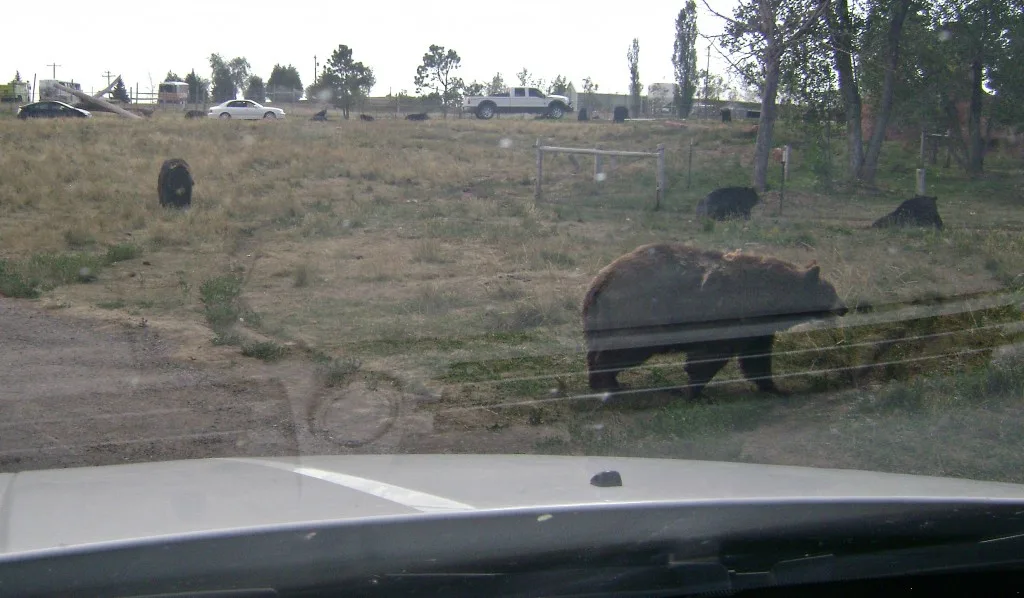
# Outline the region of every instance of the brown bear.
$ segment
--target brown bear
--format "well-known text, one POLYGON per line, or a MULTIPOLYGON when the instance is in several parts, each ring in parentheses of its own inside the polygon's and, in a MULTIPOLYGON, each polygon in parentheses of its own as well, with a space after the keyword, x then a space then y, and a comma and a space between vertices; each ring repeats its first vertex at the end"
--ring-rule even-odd
POLYGON ((170 159, 163 162, 158 178, 158 194, 160 205, 164 207, 187 208, 191 205, 191 200, 194 183, 189 167, 186 161, 182 159, 170 159))
POLYGON ((805 321, 845 315, 848 311, 831 284, 821 278, 818 265, 802 268, 774 258, 697 249, 684 244, 646 244, 621 257, 600 271, 587 293, 581 311, 588 352, 587 361, 590 388, 600 392, 618 391, 617 374, 624 369, 639 366, 656 353, 685 352, 692 399, 699 397, 705 386, 732 356, 737 356, 744 376, 764 392, 779 392, 772 379, 771 362, 774 334, 805 321))

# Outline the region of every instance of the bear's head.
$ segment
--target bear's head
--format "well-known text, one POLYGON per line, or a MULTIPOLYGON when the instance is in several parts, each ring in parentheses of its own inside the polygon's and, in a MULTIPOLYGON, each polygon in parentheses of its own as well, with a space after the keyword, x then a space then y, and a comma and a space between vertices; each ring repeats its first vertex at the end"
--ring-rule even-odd
POLYGON ((841 300, 832 284, 820 277, 820 266, 812 263, 803 274, 802 281, 804 287, 801 296, 806 299, 808 312, 813 313, 815 318, 823 318, 845 316, 849 311, 845 303, 841 300))

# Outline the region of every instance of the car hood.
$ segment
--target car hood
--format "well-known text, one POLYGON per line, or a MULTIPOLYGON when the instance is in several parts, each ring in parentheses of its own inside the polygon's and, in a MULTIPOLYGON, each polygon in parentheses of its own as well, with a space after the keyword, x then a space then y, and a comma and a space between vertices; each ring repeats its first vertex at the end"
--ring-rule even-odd
POLYGON ((863 500, 1024 500, 1024 485, 855 471, 679 460, 509 455, 381 455, 274 458, 207 459, 0 474, 0 555, 73 546, 302 523, 523 508, 666 503, 685 504, 863 500), (604 472, 617 472, 622 485, 599 485, 593 477, 604 472))

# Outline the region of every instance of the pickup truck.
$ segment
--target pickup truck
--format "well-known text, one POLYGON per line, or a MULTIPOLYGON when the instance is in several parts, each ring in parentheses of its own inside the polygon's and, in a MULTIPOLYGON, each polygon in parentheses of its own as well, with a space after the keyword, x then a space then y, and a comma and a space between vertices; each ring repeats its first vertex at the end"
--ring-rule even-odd
POLYGON ((471 96, 464 99, 463 110, 474 113, 479 119, 489 119, 498 113, 533 113, 542 114, 555 119, 562 118, 566 112, 574 110, 568 97, 557 95, 547 95, 539 89, 531 87, 512 87, 503 92, 487 96, 471 96))

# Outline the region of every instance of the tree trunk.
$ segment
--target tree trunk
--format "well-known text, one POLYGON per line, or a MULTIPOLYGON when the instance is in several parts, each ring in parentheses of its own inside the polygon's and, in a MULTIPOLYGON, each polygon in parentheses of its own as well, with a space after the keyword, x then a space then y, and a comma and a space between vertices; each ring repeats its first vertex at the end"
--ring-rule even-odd
POLYGON ((983 171, 984 146, 981 127, 981 118, 983 91, 982 87, 983 81, 983 67, 980 59, 976 58, 971 64, 971 95, 968 122, 968 174, 973 176, 980 175, 983 171))
POLYGON ((764 86, 759 123, 755 146, 754 166, 752 185, 758 192, 764 192, 767 181, 769 156, 772 144, 773 130, 777 115, 777 109, 776 102, 779 84, 781 56, 782 49, 769 39, 766 43, 765 54, 765 71, 764 86))
POLYGON ((874 184, 882 144, 884 140, 888 121, 890 117, 896 80, 896 72, 899 62, 899 46, 903 25, 911 4, 911 0, 899 0, 894 4, 887 38, 888 44, 888 62, 883 82, 882 93, 876 114, 874 126, 860 173, 860 179, 867 184, 874 184))
POLYGON ((852 25, 849 11, 848 0, 835 0, 835 19, 829 19, 829 27, 840 92, 842 97, 846 119, 848 162, 848 176, 851 180, 856 178, 860 172, 864 162, 862 124, 862 110, 861 99, 854 74, 852 56, 853 49, 852 40, 852 25))

